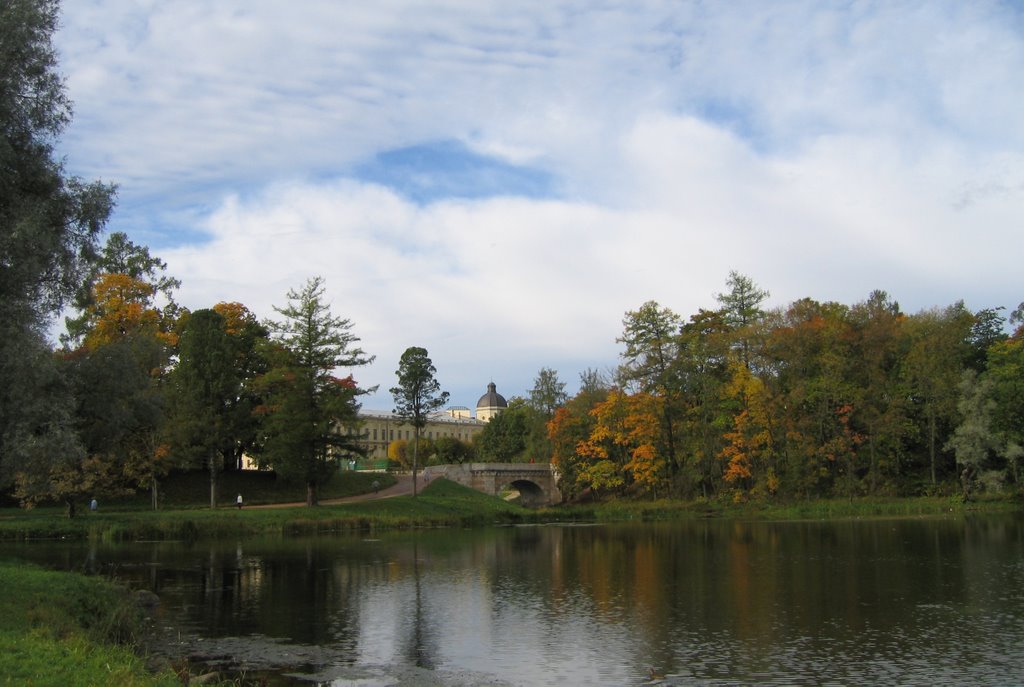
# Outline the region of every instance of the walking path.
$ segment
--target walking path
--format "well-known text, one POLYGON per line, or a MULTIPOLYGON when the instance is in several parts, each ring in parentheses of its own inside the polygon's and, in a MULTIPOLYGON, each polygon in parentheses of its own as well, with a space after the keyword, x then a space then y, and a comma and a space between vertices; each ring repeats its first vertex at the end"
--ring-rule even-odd
MULTIPOLYGON (((397 475, 397 482, 393 485, 377 492, 371 492, 354 496, 320 500, 320 505, 334 505, 383 499, 411 494, 413 490, 412 475, 397 475)), ((245 506, 246 509, 261 509, 298 507, 306 506, 305 502, 295 502, 293 503, 280 503, 245 506)), ((421 489, 423 485, 422 477, 417 482, 421 489)))

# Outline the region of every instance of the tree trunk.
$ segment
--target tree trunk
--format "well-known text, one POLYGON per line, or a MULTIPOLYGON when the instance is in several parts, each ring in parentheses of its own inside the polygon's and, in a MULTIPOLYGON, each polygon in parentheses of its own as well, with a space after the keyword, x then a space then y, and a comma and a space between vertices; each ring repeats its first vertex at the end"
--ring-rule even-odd
POLYGON ((965 504, 971 500, 971 488, 975 470, 973 466, 969 465, 965 467, 960 476, 962 489, 962 497, 965 504))
POLYGON ((935 446, 936 440, 936 426, 937 422, 934 411, 930 411, 928 416, 929 432, 929 447, 930 463, 931 481, 933 485, 937 484, 936 457, 936 450, 935 446))
POLYGON ((154 511, 158 510, 159 506, 158 495, 158 480, 154 475, 151 479, 151 504, 154 511))
POLYGON ((869 486, 870 494, 873 495, 877 492, 877 472, 878 468, 875 447, 875 428, 873 422, 869 422, 868 425, 869 438, 868 442, 869 446, 870 477, 869 486))
POLYGON ((311 481, 307 481, 307 492, 306 503, 307 507, 312 507, 318 505, 317 484, 311 481))
POLYGON ((210 509, 216 509, 216 471, 215 456, 211 455, 208 460, 209 462, 210 486, 210 509))
POLYGON ((419 428, 414 426, 414 444, 412 468, 413 486, 413 497, 417 497, 417 479, 418 457, 418 448, 419 428))
POLYGON ((66 506, 66 513, 68 518, 71 519, 75 517, 76 513, 76 509, 75 502, 72 496, 65 498, 66 506))

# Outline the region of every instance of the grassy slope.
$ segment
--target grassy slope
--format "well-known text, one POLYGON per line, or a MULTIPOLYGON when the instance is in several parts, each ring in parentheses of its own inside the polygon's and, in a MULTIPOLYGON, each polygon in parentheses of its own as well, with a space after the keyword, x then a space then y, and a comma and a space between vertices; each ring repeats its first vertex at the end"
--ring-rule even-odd
POLYGON ((181 684, 173 674, 153 675, 147 671, 142 660, 126 646, 115 642, 132 642, 141 628, 141 616, 124 591, 106 580, 67 573, 50 572, 23 564, 0 562, 0 587, 5 591, 0 597, 0 685, 66 686, 121 685, 127 686, 174 685, 181 684))

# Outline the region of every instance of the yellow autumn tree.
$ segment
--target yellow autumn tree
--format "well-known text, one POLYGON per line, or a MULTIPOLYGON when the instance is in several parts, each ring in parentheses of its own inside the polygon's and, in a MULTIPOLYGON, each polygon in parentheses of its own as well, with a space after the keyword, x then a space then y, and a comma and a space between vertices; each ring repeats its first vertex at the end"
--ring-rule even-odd
POLYGON ((615 442, 617 417, 621 409, 622 391, 612 389, 605 400, 595 405, 589 412, 595 423, 587 437, 579 441, 576 447, 577 463, 577 477, 580 484, 596 493, 606 493, 620 490, 625 485, 624 468, 626 461, 624 449, 615 442))
POLYGON ((744 364, 735 361, 730 365, 732 376, 724 392, 736 403, 737 411, 733 418, 732 429, 724 434, 725 445, 719 453, 719 458, 724 461, 723 480, 734 487, 734 498, 739 501, 749 495, 774 494, 780 484, 774 468, 774 442, 769 404, 768 393, 762 381, 744 364))
POLYGON ((84 347, 91 351, 131 336, 152 336, 168 346, 175 346, 177 338, 173 331, 173 325, 153 303, 157 288, 151 284, 124 274, 103 274, 97 280, 93 288, 93 299, 86 311, 90 326, 83 340, 84 347))
POLYGON ((411 463, 410 451, 408 441, 404 439, 391 440, 388 445, 387 454, 389 460, 397 462, 404 467, 408 467, 411 463))
POLYGON ((656 494, 658 488, 664 484, 667 468, 666 461, 658 446, 661 434, 659 421, 662 399, 649 393, 627 394, 617 389, 611 391, 603 402, 599 403, 590 411, 596 422, 588 438, 579 444, 577 452, 591 459, 591 466, 585 473, 599 480, 605 489, 617 488, 627 484, 632 484, 656 494))

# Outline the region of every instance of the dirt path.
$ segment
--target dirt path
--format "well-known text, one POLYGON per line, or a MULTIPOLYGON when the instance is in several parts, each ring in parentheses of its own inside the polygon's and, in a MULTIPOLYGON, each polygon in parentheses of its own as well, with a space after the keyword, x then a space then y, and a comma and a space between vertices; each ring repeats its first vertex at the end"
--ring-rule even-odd
MULTIPOLYGON (((413 490, 412 475, 398 475, 396 484, 379 491, 348 497, 321 500, 319 505, 334 505, 383 499, 411 494, 413 490)), ((292 503, 280 503, 245 506, 246 509, 262 509, 300 507, 305 506, 305 502, 296 502, 292 503)), ((422 489, 422 477, 417 481, 422 489)))

